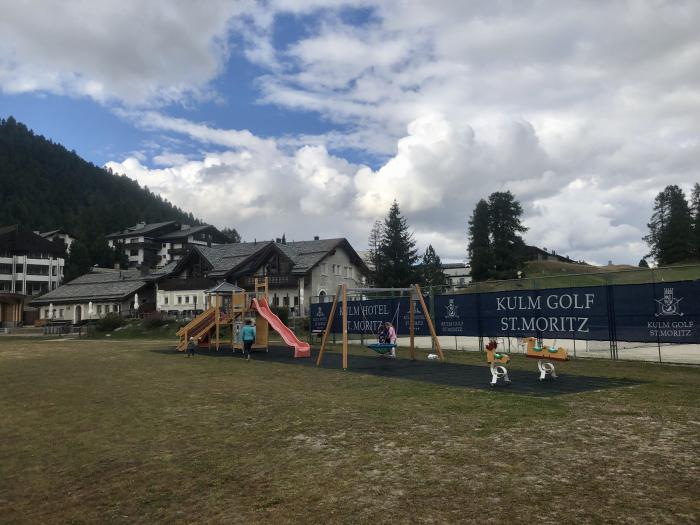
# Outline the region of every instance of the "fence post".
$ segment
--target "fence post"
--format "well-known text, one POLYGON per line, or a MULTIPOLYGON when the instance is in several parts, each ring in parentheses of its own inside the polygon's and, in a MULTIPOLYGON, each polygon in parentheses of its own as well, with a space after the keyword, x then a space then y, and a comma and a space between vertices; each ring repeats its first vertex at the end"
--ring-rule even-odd
MULTIPOLYGON (((429 311, 431 319, 435 322, 434 301, 434 290, 433 286, 429 286, 429 311)), ((433 353, 435 350, 435 342, 431 339, 431 349, 433 353)), ((410 295, 409 296, 409 300, 411 300, 410 295)))
MULTIPOLYGON (((661 348, 660 343, 660 334, 659 336, 660 330, 658 329, 656 330, 657 348, 659 360, 659 364, 662 364, 661 348)), ((652 282, 652 287, 654 298, 655 300, 657 295, 656 290, 656 282, 654 270, 655 269, 651 268, 652 282)))

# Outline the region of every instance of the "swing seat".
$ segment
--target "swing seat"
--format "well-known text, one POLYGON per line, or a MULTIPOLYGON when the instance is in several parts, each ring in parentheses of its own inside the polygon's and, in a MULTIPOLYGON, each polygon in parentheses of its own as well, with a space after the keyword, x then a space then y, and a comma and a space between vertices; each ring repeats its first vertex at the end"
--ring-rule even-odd
POLYGON ((396 344, 388 343, 375 343, 373 344, 368 344, 367 347, 382 355, 390 352, 392 349, 396 348, 396 344))

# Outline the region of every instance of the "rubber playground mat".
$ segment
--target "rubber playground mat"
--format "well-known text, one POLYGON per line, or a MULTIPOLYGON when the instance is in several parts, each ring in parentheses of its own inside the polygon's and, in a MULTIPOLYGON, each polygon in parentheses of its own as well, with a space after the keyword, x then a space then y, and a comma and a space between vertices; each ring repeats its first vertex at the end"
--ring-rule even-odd
MULTIPOLYGON (((360 356, 350 354, 348 370, 343 373, 357 373, 389 378, 404 379, 447 386, 489 390, 500 390, 517 394, 536 396, 553 396, 632 386, 642 384, 640 381, 614 378, 574 375, 566 374, 566 363, 557 363, 557 379, 548 379, 540 382, 536 361, 532 359, 532 370, 508 370, 511 381, 510 385, 504 385, 501 381, 494 387, 490 386, 491 376, 488 365, 475 365, 427 360, 393 359, 374 355, 360 356)), ((271 362, 300 366, 316 367, 317 349, 312 348, 312 358, 294 359, 292 349, 284 347, 271 347, 269 352, 254 351, 250 358, 256 361, 271 362)), ((325 353, 322 368, 342 371, 342 356, 338 353, 325 353)), ((231 349, 217 351, 198 351, 199 356, 243 359, 240 353, 232 354, 231 349)))

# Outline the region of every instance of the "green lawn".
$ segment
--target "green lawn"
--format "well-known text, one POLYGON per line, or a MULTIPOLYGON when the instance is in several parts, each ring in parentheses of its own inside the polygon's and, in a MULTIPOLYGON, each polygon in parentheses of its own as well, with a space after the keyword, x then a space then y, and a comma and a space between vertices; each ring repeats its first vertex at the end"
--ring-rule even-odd
MULTIPOLYGON (((472 390, 338 371, 235 358, 198 356, 193 359, 160 351, 173 347, 173 341, 107 340, 56 341, 0 338, 0 390, 3 408, 0 429, 0 523, 470 523, 698 523, 700 479, 700 369, 637 363, 574 361, 560 365, 565 373, 643 380, 641 385, 547 398, 522 396, 500 390, 472 390)), ((481 355, 447 353, 448 360, 481 364, 481 355)), ((515 359, 512 367, 533 369, 533 363, 515 359)))

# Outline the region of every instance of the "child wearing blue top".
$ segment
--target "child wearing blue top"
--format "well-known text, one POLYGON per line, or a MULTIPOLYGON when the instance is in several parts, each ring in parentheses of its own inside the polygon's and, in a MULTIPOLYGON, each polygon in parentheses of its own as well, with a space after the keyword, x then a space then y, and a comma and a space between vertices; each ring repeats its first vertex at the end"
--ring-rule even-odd
POLYGON ((255 341, 256 337, 256 331, 254 326, 252 326, 251 320, 247 319, 242 329, 240 335, 243 342, 244 355, 245 355, 247 360, 250 360, 250 353, 252 346, 255 341))

